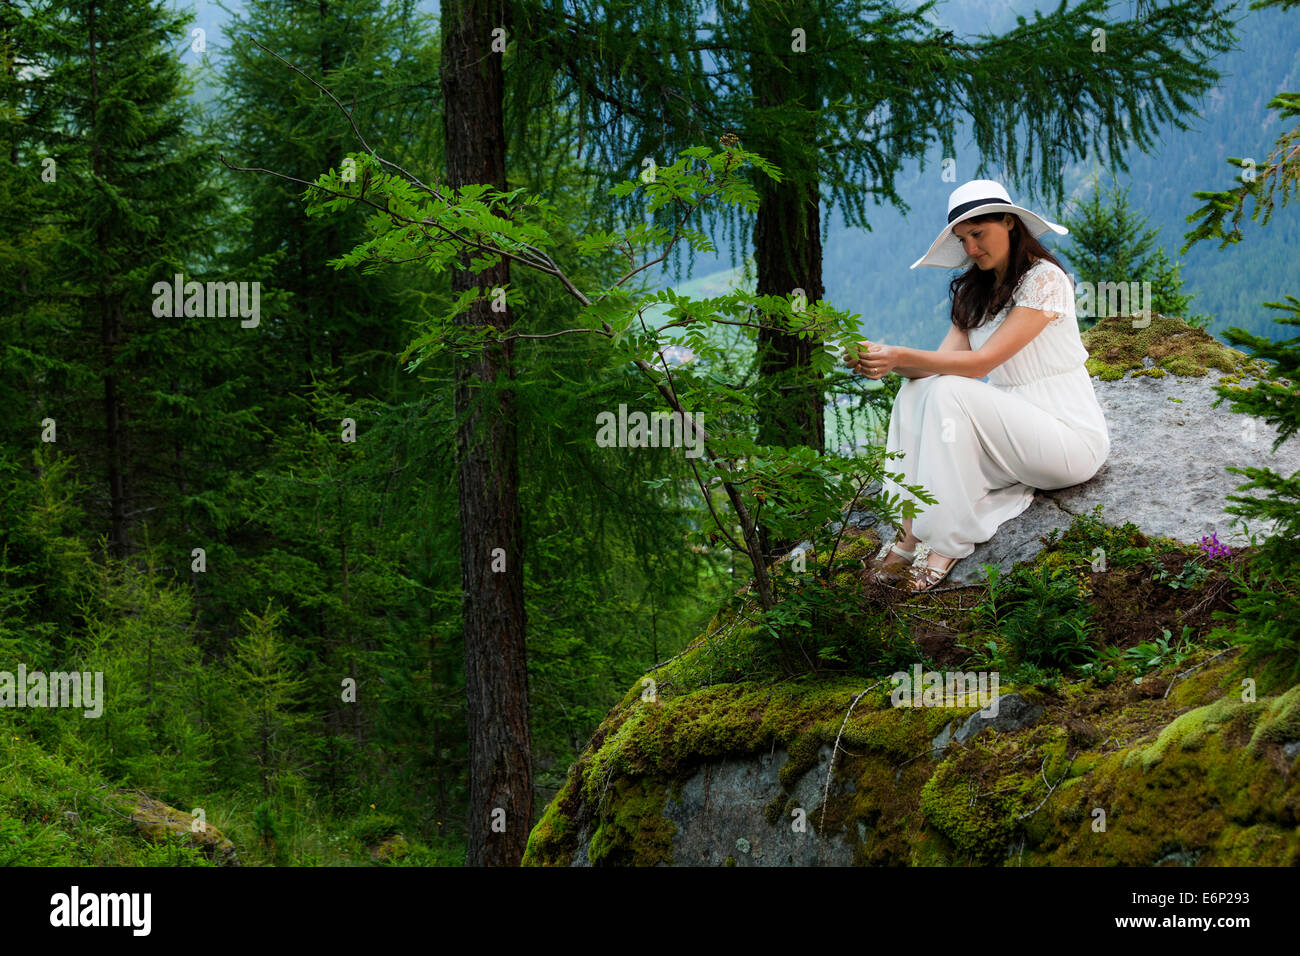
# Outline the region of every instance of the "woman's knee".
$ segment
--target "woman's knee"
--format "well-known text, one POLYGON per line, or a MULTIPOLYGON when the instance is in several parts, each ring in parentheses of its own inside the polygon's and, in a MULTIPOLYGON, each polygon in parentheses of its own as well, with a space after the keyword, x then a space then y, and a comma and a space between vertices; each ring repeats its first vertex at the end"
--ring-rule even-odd
POLYGON ((928 381, 928 377, 920 379, 909 379, 900 386, 893 400, 891 411, 891 420, 896 419, 905 414, 905 410, 920 407, 918 403, 924 401, 929 390, 920 383, 928 381))
POLYGON ((1077 486, 1088 482, 1097 474, 1104 459, 1098 459, 1095 450, 1088 443, 1080 443, 1068 448, 1059 460, 1070 463, 1068 471, 1058 472, 1054 471, 1049 477, 1039 477, 1039 483, 1032 486, 1045 490, 1057 490, 1077 486))
POLYGON ((944 400, 961 392, 964 388, 966 382, 973 381, 962 376, 945 374, 931 376, 928 380, 931 384, 926 393, 927 401, 932 402, 939 400, 944 400))
POLYGON ((921 397, 923 411, 928 416, 939 415, 945 417, 964 417, 971 413, 969 385, 973 380, 954 375, 939 375, 933 377, 933 382, 921 397))
POLYGON ((900 388, 909 388, 919 391, 923 390, 928 391, 931 387, 942 379, 952 377, 943 374, 933 373, 926 375, 907 379, 900 388))

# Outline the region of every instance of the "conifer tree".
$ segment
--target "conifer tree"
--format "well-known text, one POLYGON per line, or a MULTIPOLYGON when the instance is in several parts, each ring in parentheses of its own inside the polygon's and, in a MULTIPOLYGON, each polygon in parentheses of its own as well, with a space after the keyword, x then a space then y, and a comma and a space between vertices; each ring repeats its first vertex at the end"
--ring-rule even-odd
POLYGON ((286 613, 269 602, 261 613, 247 611, 241 621, 246 632, 234 642, 228 693, 244 704, 244 719, 250 755, 254 761, 264 798, 272 794, 275 780, 287 767, 291 759, 293 731, 301 719, 295 712, 304 684, 276 630, 286 613))
MULTIPOLYGON (((1219 611, 1213 616, 1223 624, 1214 632, 1246 646, 1248 661, 1265 663, 1287 685, 1300 678, 1300 547, 1300 473, 1281 476, 1271 469, 1228 465, 1227 470, 1249 478, 1237 491, 1263 490, 1264 495, 1229 495, 1226 511, 1245 519, 1256 518, 1274 522, 1274 529, 1251 558, 1241 584, 1235 615, 1219 611)), ((1267 226, 1279 201, 1282 208, 1294 202, 1300 182, 1300 129, 1299 125, 1280 136, 1266 162, 1258 167, 1238 156, 1224 160, 1233 171, 1234 185, 1228 189, 1199 191, 1193 195, 1205 204, 1188 220, 1199 219, 1180 252, 1200 241, 1219 238, 1221 249, 1245 240, 1240 226, 1248 198, 1253 201, 1251 218, 1267 226)), ((1248 385, 1224 384, 1216 385, 1217 406, 1227 399, 1231 410, 1262 419, 1277 428, 1273 451, 1300 432, 1300 335, 1275 342, 1233 326, 1223 336, 1231 345, 1247 347, 1265 367, 1248 385)), ((1283 119, 1300 120, 1300 91, 1280 91, 1268 104, 1283 119)), ((1286 326, 1300 326, 1300 297, 1287 293, 1284 300, 1263 303, 1283 313, 1274 320, 1286 326)), ((1256 0, 1250 10, 1279 6, 1285 11, 1300 4, 1297 0, 1256 0)), ((1243 428, 1243 437, 1253 435, 1253 429, 1243 428)))
POLYGON ((1164 247, 1160 246, 1155 251, 1147 271, 1139 275, 1139 281, 1150 282, 1152 290, 1152 310, 1161 314, 1180 317, 1190 325, 1204 329, 1212 319, 1209 315, 1189 313, 1188 307, 1197 294, 1184 294, 1181 273, 1182 262, 1171 263, 1164 247))
POLYGON ((174 528, 185 524, 187 507, 203 498, 213 468, 192 445, 195 421, 230 414, 232 387, 230 329, 195 315, 159 314, 154 286, 178 273, 202 273, 221 213, 211 176, 216 159, 186 98, 191 87, 176 53, 191 17, 142 0, 104 0, 86 4, 55 0, 34 6, 16 35, 29 73, 17 101, 21 133, 15 166, 27 175, 41 164, 39 197, 25 210, 35 235, 57 236, 20 278, 18 321, 21 351, 10 357, 26 366, 28 399, 22 403, 57 424, 57 443, 101 476, 88 514, 94 528, 105 531, 112 554, 125 557, 142 520, 174 528), (58 320, 25 324, 33 310, 32 294, 58 320))
MULTIPOLYGON (((326 78, 350 105, 352 121, 372 135, 395 146, 395 154, 420 166, 441 150, 425 108, 438 45, 426 17, 416 16, 409 1, 354 0, 306 6, 293 0, 253 0, 231 18, 220 48, 222 92, 216 101, 223 133, 220 158, 229 169, 275 169, 277 176, 230 175, 227 186, 241 223, 229 236, 219 261, 229 275, 263 283, 263 315, 247 365, 260 387, 245 403, 250 419, 229 432, 240 437, 244 477, 254 474, 281 447, 285 436, 329 432, 337 436, 338 422, 320 419, 309 399, 315 385, 337 367, 345 398, 379 397, 398 404, 413 397, 418 383, 401 372, 396 358, 422 297, 440 297, 422 277, 386 271, 364 276, 335 269, 330 261, 364 234, 361 216, 347 216, 328 224, 310 221, 299 206, 302 189, 323 165, 338 162, 351 134, 335 107, 311 81, 326 78)), ((215 535, 231 562, 260 564, 283 540, 264 537, 260 516, 244 513, 225 519, 215 535)), ((205 592, 208 621, 232 621, 255 599, 227 574, 196 580, 205 592)), ((314 639, 336 638, 314 614, 292 621, 294 627, 315 627, 314 639)), ((286 514, 284 520, 305 524, 301 516, 286 514)), ((230 500, 259 507, 236 493, 230 500)))
POLYGON ((1159 235, 1159 229, 1146 227, 1146 218, 1131 208, 1127 189, 1121 189, 1115 176, 1109 189, 1103 190, 1098 176, 1094 175, 1091 192, 1078 206, 1077 211, 1061 219, 1070 231, 1065 251, 1074 272, 1075 285, 1091 292, 1082 296, 1083 313, 1078 316, 1081 327, 1089 327, 1099 319, 1119 313, 1126 305, 1130 314, 1139 312, 1147 304, 1142 297, 1145 283, 1150 283, 1152 312, 1181 317, 1193 324, 1205 324, 1209 318, 1202 316, 1187 316, 1186 307, 1194 296, 1183 293, 1179 264, 1171 264, 1163 248, 1155 245, 1159 235))
MULTIPOLYGON (((1126 189, 1122 190, 1114 179, 1108 190, 1103 191, 1098 176, 1094 175, 1091 193, 1078 204, 1078 212, 1062 218, 1062 223, 1070 230, 1065 252, 1074 271, 1076 285, 1087 283, 1097 291, 1089 304, 1091 315, 1080 317, 1094 320, 1109 316, 1110 297, 1105 294, 1106 285, 1113 285, 1117 288, 1150 269, 1153 261, 1152 247, 1157 234, 1156 229, 1147 229, 1143 218, 1131 209, 1126 189)), ((1136 310, 1130 302, 1130 311, 1136 310)))
POLYGON ((336 270, 329 264, 363 233, 360 216, 352 216, 327 225, 309 221, 296 200, 319 169, 337 165, 349 141, 335 107, 305 76, 284 68, 285 60, 331 88, 350 106, 352 122, 378 141, 395 144, 394 156, 423 165, 440 150, 421 99, 428 100, 429 75, 436 70, 436 48, 427 18, 412 15, 410 1, 352 0, 307 6, 295 0, 252 0, 230 19, 219 109, 225 131, 223 150, 229 166, 274 169, 280 176, 231 176, 231 187, 245 218, 238 245, 230 249, 229 268, 261 280, 274 295, 261 331, 260 370, 280 386, 264 397, 263 423, 276 428, 288 413, 280 404, 291 390, 307 390, 312 375, 337 366, 352 380, 355 395, 372 395, 410 387, 393 358, 404 343, 409 309, 399 299, 414 283, 409 275, 395 281, 390 271, 364 276, 336 270))
POLYGON ((106 558, 91 569, 96 590, 84 606, 85 626, 75 639, 76 658, 85 670, 104 674, 103 714, 95 720, 82 721, 76 713, 67 715, 79 737, 96 744, 96 755, 108 772, 134 780, 142 787, 192 795, 214 783, 211 738, 200 717, 204 708, 201 646, 195 629, 191 590, 176 579, 163 550, 145 539, 140 542, 139 551, 129 559, 106 558))
POLYGON ((50 410, 44 382, 53 369, 67 373, 66 359, 47 347, 67 318, 65 311, 48 294, 49 275, 56 261, 55 249, 61 231, 55 216, 49 215, 57 170, 38 143, 32 122, 34 89, 42 80, 42 72, 31 60, 36 20, 12 0, 0 4, 0 340, 8 346, 0 352, 0 402, 11 412, 0 419, 0 454, 18 453, 13 466, 22 469, 29 467, 29 456, 17 449, 30 449, 38 442, 43 422, 50 410))

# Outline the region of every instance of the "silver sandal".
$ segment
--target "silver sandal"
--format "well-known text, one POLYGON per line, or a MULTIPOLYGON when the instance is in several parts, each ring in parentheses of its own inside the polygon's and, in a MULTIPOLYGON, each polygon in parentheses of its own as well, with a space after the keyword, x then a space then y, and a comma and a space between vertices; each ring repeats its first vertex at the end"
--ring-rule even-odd
POLYGON ((914 572, 914 578, 912 588, 913 593, 932 589, 940 583, 945 578, 960 559, 952 559, 946 568, 941 569, 926 565, 914 572))
POLYGON ((899 573, 903 572, 915 559, 916 553, 915 549, 909 551, 902 549, 898 544, 903 538, 899 535, 884 553, 873 560, 870 566, 863 562, 865 572, 865 580, 872 583, 893 584, 899 573), (900 572, 896 573, 885 567, 883 561, 891 551, 908 560, 909 565, 896 565, 900 572))

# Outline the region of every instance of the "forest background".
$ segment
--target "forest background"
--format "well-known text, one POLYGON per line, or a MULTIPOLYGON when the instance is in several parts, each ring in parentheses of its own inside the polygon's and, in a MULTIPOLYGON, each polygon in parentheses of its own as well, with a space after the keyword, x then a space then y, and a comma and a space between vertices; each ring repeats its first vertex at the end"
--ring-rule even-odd
MULTIPOLYGON (((644 403, 647 385, 609 343, 556 332, 581 323, 582 308, 553 281, 518 267, 509 274, 511 317, 529 336, 513 343, 507 391, 518 464, 515 543, 507 554, 526 632, 526 692, 476 698, 466 661, 488 655, 467 623, 467 503, 457 462, 468 414, 454 348, 408 361, 431 316, 454 313, 459 291, 445 272, 409 264, 335 268, 373 229, 358 202, 324 215, 308 210, 303 189, 362 149, 348 116, 380 156, 437 183, 447 168, 448 39, 476 7, 401 2, 196 4, 194 19, 171 5, 132 0, 87 4, 0 3, 0 397, 0 670, 102 670, 109 690, 104 715, 5 710, 2 725, 11 766, 55 761, 64 771, 151 793, 227 831, 253 862, 319 864, 365 860, 374 844, 402 832, 405 863, 508 862, 608 708, 649 668, 677 654, 751 572, 734 549, 719 549, 709 505, 693 496, 679 450, 599 448, 594 411, 644 403), (155 288, 180 273, 185 281, 259 283, 257 320, 167 313, 155 288), (510 839, 484 857, 494 818, 479 731, 526 762, 528 797, 510 839), (495 710, 525 721, 526 735, 491 727, 495 710)), ((1190 130, 1163 121, 1119 130, 1128 171, 1118 168, 1108 128, 1043 138, 1013 157, 983 150, 966 117, 953 117, 954 146, 932 142, 841 193, 829 187, 817 226, 820 292, 866 338, 934 349, 948 325, 947 273, 907 268, 938 232, 949 191, 970 177, 1002 180, 1016 200, 1073 229, 1053 246, 1080 282, 1117 276, 1156 282, 1160 310, 1278 339, 1261 299, 1300 287, 1297 217, 1281 217, 1242 250, 1202 243, 1179 255, 1196 191, 1230 184, 1229 156, 1263 161, 1286 126, 1267 102, 1300 82, 1300 20, 1292 11, 1237 8, 1237 47, 1204 58, 1218 73, 1180 114, 1190 130)), ((610 188, 642 177, 646 156, 668 168, 688 142, 713 148, 736 128, 698 111, 695 125, 654 104, 675 82, 646 63, 647 39, 723 15, 706 5, 572 5, 602 42, 565 46, 549 3, 508 5, 501 126, 506 182, 555 204, 551 239, 585 288, 605 288, 620 272, 583 255, 582 239, 641 220, 610 188)), ((915 16, 916 50, 1016 33, 1000 56, 998 102, 1017 101, 1006 64, 1035 56, 1042 89, 1063 100, 1065 87, 1021 17, 1060 16, 1064 5, 965 2, 896 8, 915 16)), ((710 223, 642 277, 646 290, 701 297, 760 287, 752 209, 710 223)), ((827 375, 819 414, 753 420, 770 445, 855 452, 879 434, 881 385, 827 375)), ((673 344, 664 361, 758 396, 779 377, 743 333, 673 344)), ((4 817, 12 861, 48 864, 82 859, 65 843, 4 817)), ((738 141, 798 180, 823 168, 773 135, 771 156, 752 115, 738 141)), ((825 151, 851 155, 880 115, 874 112, 825 151)), ((1123 22, 1155 7, 1119 3, 1108 14, 1123 22)), ((724 60, 706 51, 699 89, 724 60)), ((804 15, 829 17, 840 4, 805 4, 804 15)), ((8 801, 35 800, 25 783, 4 793, 8 801)), ((1107 80, 1079 79, 1100 96, 1107 80)))

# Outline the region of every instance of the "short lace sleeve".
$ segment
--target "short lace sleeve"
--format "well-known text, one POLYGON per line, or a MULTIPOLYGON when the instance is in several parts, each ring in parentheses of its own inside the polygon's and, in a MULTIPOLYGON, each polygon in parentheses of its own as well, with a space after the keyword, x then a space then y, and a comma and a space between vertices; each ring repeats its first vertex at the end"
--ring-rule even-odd
POLYGON ((1026 272, 1017 288, 1014 296, 1016 305, 1043 311, 1052 316, 1050 325, 1056 325, 1063 321, 1067 314, 1067 282, 1059 270, 1045 263, 1026 272))

